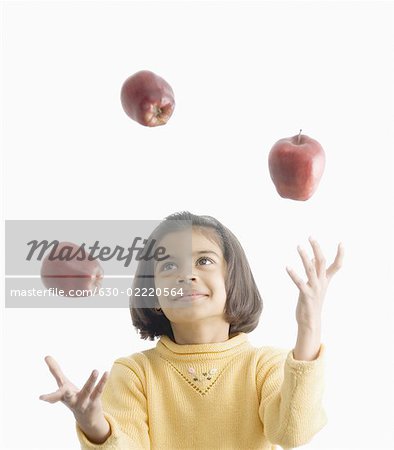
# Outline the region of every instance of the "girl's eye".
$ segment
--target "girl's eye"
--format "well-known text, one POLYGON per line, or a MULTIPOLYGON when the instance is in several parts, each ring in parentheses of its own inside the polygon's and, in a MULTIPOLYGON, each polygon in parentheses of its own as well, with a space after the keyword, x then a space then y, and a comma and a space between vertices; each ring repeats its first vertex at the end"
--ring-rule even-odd
POLYGON ((168 262, 170 263, 167 263, 162 266, 162 270, 164 271, 168 270, 168 268, 167 270, 168 266, 174 265, 176 264, 172 262, 168 262))
MULTIPOLYGON (((172 269, 172 266, 175 266, 176 268, 176 264, 172 262, 164 263, 161 269, 163 271, 167 271, 172 269)), ((196 262, 199 263, 202 261, 204 261, 206 262, 200 265, 208 265, 213 264, 213 262, 210 258, 204 257, 202 257, 196 262)))
POLYGON ((209 264, 202 264, 204 265, 208 265, 213 263, 214 262, 210 259, 206 257, 203 257, 199 259, 198 262, 202 261, 204 260, 209 262, 209 264))

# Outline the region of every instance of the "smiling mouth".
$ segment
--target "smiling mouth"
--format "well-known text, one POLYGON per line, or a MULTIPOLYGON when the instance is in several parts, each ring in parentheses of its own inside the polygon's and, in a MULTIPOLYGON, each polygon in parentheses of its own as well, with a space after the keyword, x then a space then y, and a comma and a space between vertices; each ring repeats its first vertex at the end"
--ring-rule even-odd
POLYGON ((205 294, 191 294, 187 295, 184 296, 180 297, 179 297, 174 300, 178 301, 191 301, 196 300, 203 297, 207 297, 207 295, 205 294))

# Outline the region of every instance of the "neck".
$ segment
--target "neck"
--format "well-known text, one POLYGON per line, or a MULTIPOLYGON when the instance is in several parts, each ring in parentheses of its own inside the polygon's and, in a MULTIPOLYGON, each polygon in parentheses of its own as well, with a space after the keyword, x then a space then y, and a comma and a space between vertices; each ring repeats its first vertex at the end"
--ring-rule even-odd
POLYGON ((217 325, 214 327, 205 326, 196 324, 172 324, 172 327, 175 343, 180 344, 199 344, 214 343, 225 342, 230 338, 229 331, 230 324, 224 322, 223 324, 217 325))

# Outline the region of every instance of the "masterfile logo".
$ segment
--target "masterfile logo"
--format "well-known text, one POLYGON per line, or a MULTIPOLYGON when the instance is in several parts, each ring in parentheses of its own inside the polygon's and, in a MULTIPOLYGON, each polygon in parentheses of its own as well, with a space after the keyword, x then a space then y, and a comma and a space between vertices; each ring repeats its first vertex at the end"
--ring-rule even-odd
MULTIPOLYGON (((150 236, 162 221, 148 220, 97 221, 93 220, 47 220, 43 221, 21 220, 7 220, 6 225, 6 245, 5 306, 9 308, 22 307, 129 307, 129 298, 133 293, 132 286, 138 265, 140 261, 160 262, 168 258, 165 248, 150 236)), ((180 295, 168 289, 168 292, 141 292, 142 307, 154 308, 156 295, 180 295)), ((152 271, 143 274, 140 270, 139 277, 153 277, 152 271)), ((185 245, 191 249, 191 232, 190 239, 185 245)))

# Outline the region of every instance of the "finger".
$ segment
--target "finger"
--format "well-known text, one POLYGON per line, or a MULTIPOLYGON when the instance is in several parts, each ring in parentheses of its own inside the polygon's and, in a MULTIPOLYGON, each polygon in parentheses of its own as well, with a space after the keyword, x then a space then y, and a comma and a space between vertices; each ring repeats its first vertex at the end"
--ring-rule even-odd
POLYGON ((295 284, 300 290, 305 291, 307 288, 307 286, 305 282, 297 275, 293 269, 287 266, 286 265, 286 269, 289 275, 295 284))
POLYGON ((81 404, 89 397, 93 389, 98 375, 98 371, 97 370, 93 370, 90 376, 81 390, 78 395, 78 403, 81 404))
POLYGON ((59 387, 60 387, 64 384, 67 379, 60 368, 60 367, 57 363, 54 358, 50 356, 46 356, 45 358, 45 362, 46 362, 48 366, 50 371, 54 377, 59 387))
POLYGON ((327 278, 329 279, 342 267, 344 255, 344 247, 342 243, 339 243, 336 256, 334 261, 329 267, 327 270, 327 278))
POLYGON ((40 395, 39 399, 50 403, 54 403, 61 400, 63 395, 63 394, 60 389, 55 392, 48 394, 46 394, 40 395))
POLYGON ((316 271, 317 275, 320 280, 324 279, 326 276, 326 261, 319 244, 316 240, 309 236, 309 240, 313 250, 315 263, 316 267, 316 271))
POLYGON ((308 279, 309 282, 312 287, 317 287, 319 283, 319 281, 317 277, 316 269, 314 265, 309 259, 304 249, 297 245, 297 249, 301 257, 308 279))
POLYGON ((109 372, 105 372, 101 378, 97 385, 90 396, 91 401, 95 401, 98 397, 100 397, 102 393, 106 382, 107 382, 109 374, 107 373, 109 372))

